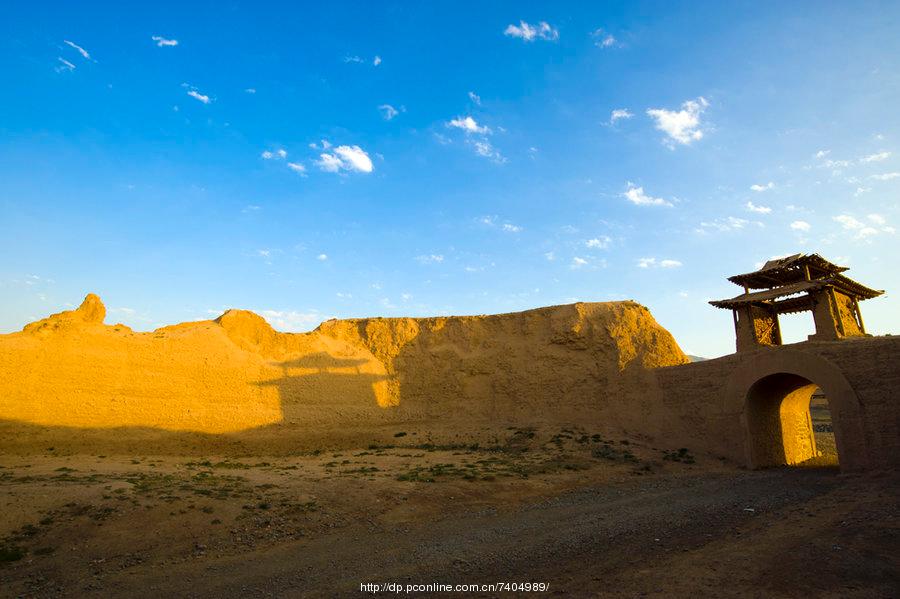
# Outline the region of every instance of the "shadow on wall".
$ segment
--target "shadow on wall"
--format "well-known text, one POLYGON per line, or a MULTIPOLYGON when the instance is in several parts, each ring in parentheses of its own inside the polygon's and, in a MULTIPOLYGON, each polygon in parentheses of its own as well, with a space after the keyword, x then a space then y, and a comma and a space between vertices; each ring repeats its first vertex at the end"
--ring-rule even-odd
POLYGON ((283 372, 281 377, 256 383, 259 387, 276 387, 279 393, 283 423, 294 424, 334 421, 336 415, 343 419, 349 416, 364 416, 397 406, 400 400, 390 395, 388 384, 390 377, 386 374, 367 372, 371 367, 371 362, 360 358, 344 358, 333 356, 325 352, 317 352, 294 359, 272 364, 283 372))

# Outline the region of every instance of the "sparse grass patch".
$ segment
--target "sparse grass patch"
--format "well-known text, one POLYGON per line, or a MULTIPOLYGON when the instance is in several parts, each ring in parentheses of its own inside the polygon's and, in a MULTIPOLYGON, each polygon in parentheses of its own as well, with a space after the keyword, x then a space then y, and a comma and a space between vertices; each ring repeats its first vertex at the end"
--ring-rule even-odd
POLYGON ((0 546, 0 564, 7 563, 20 560, 25 556, 26 552, 23 548, 11 545, 9 546, 0 546))
POLYGON ((612 461, 631 462, 638 462, 638 460, 630 450, 626 449, 617 449, 607 442, 604 443, 595 447, 591 451, 591 455, 595 458, 604 459, 612 461))
POLYGON ((677 450, 664 450, 663 460, 683 463, 687 464, 691 464, 695 463, 695 459, 693 455, 690 454, 688 448, 680 448, 677 450))

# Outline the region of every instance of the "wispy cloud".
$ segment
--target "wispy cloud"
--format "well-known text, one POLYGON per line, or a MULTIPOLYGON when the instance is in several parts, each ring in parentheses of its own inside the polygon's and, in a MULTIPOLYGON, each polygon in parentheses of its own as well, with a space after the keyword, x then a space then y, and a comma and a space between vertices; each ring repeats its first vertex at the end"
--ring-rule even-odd
POLYGON ((75 65, 62 57, 58 57, 59 65, 54 69, 58 72, 67 71, 73 71, 76 69, 75 65))
POLYGON ((416 261, 422 264, 431 264, 442 263, 444 260, 444 256, 440 254, 429 254, 425 255, 420 255, 415 258, 416 261))
MULTIPOLYGON (((357 55, 346 55, 342 61, 346 64, 361 64, 368 63, 368 60, 357 55)), ((377 67, 383 62, 380 56, 376 55, 371 61, 372 65, 377 67)))
POLYGON ((693 142, 702 139, 704 133, 701 127, 701 115, 709 105, 708 101, 702 96, 694 100, 688 100, 683 103, 680 110, 676 111, 656 108, 647 110, 647 114, 655 120, 657 129, 664 132, 668 138, 666 142, 672 148, 674 144, 689 145, 693 142))
POLYGON ((320 158, 316 163, 321 170, 335 173, 343 170, 355 172, 370 173, 374 170, 374 166, 367 152, 357 145, 350 146, 346 145, 337 146, 331 153, 324 153, 320 154, 320 158))
POLYGON ((570 264, 570 268, 575 269, 579 269, 585 266, 589 263, 586 259, 576 256, 572 260, 570 264))
POLYGON ((659 260, 655 257, 639 258, 637 264, 638 268, 675 268, 680 267, 683 265, 680 261, 672 259, 665 259, 659 260))
POLYGON ((285 159, 288 154, 286 150, 282 149, 278 149, 274 151, 265 150, 260 154, 261 158, 265 160, 276 160, 285 159))
POLYGON ((257 92, 258 91, 254 88, 247 88, 243 91, 248 94, 256 94, 257 92))
POLYGON ((807 232, 811 230, 811 226, 807 221, 797 220, 790 223, 790 229, 802 232, 807 232))
POLYGON ((91 60, 91 55, 82 47, 69 40, 64 40, 64 43, 76 50, 82 57, 88 60, 91 60))
POLYGON ((612 243, 612 239, 606 235, 591 239, 585 241, 585 247, 592 249, 605 249, 609 248, 610 244, 612 243))
POLYGON ((738 217, 728 216, 728 217, 717 219, 710 221, 703 221, 695 231, 702 234, 712 231, 723 232, 730 232, 744 229, 749 225, 755 225, 759 227, 764 227, 763 223, 756 221, 751 221, 738 217))
POLYGON ((473 103, 479 106, 481 105, 481 99, 479 95, 472 91, 468 91, 468 96, 473 103))
POLYGON ((460 129, 468 133, 472 133, 485 135, 491 133, 491 129, 486 126, 480 126, 475 119, 470 116, 454 118, 446 124, 447 127, 460 129))
POLYGON ((490 142, 485 139, 473 141, 471 143, 474 148, 477 155, 490 159, 497 163, 505 163, 506 159, 490 142))
POLYGON ((627 189, 622 195, 630 202, 636 205, 643 206, 660 206, 673 207, 672 203, 662 198, 657 197, 653 197, 645 193, 643 186, 637 186, 630 182, 627 182, 627 189))
POLYGON ((532 25, 521 19, 519 26, 510 23, 504 31, 504 35, 521 39, 527 42, 531 42, 537 39, 548 41, 555 41, 559 39, 559 31, 543 20, 536 25, 532 25))
POLYGON ((179 44, 178 40, 174 39, 168 39, 157 35, 155 35, 150 38, 154 41, 158 47, 174 47, 179 44))
POLYGON ((867 239, 881 233, 894 234, 896 231, 894 227, 887 224, 886 220, 881 214, 874 213, 866 216, 868 223, 857 219, 851 215, 843 214, 833 217, 832 220, 840 224, 844 230, 853 232, 856 239, 867 239))
POLYGON ((770 207, 759 205, 755 205, 752 201, 748 201, 746 205, 747 210, 757 213, 762 214, 768 214, 772 212, 772 210, 770 207))
POLYGON ((518 233, 522 231, 523 227, 508 222, 499 224, 496 216, 483 216, 476 219, 477 223, 489 228, 498 228, 503 231, 509 233, 518 233))
POLYGON ((319 261, 323 261, 323 262, 328 260, 328 255, 324 253, 321 253, 315 258, 319 261))
POLYGON ((201 93, 193 86, 183 82, 182 87, 187 89, 187 95, 191 97, 196 99, 204 104, 209 104, 212 100, 209 96, 201 93))
POLYGON ((405 111, 405 108, 401 106, 400 109, 398 109, 389 104, 383 104, 378 107, 378 109, 382 114, 383 119, 387 121, 391 120, 400 114, 400 113, 405 111))
POLYGON ((294 162, 288 162, 287 167, 293 171, 304 176, 305 176, 307 171, 306 167, 302 164, 294 162))
POLYGON ((755 184, 751 185, 750 189, 755 192, 763 192, 774 188, 775 184, 771 181, 765 184, 755 184))
POLYGON ((601 48, 609 48, 617 45, 617 41, 615 37, 601 28, 599 28, 591 32, 591 36, 594 40, 594 45, 601 48))
POLYGON ((890 172, 888 173, 879 174, 870 176, 871 179, 881 181, 886 181, 895 179, 900 177, 900 172, 890 172))
POLYGON ((860 162, 865 163, 878 162, 886 160, 893 154, 888 151, 884 151, 878 153, 872 154, 864 157, 860 159, 860 162))
POLYGON ((608 122, 609 125, 614 125, 620 120, 631 119, 635 115, 626 108, 622 108, 620 109, 614 109, 611 113, 610 118, 608 122))

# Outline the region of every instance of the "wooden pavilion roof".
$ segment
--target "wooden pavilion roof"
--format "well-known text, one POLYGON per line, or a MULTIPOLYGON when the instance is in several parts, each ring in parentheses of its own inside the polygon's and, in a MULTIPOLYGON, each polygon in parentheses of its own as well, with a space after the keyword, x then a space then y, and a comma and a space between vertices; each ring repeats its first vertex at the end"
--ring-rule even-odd
POLYGON ((760 269, 751 273, 729 277, 730 281, 745 287, 746 292, 729 299, 710 301, 711 305, 720 308, 733 309, 750 304, 765 305, 775 309, 779 313, 794 312, 811 309, 810 293, 830 286, 851 297, 860 300, 870 299, 882 295, 883 291, 869 288, 841 274, 849 268, 836 265, 815 254, 808 255, 796 254, 785 258, 770 260, 760 269), (759 289, 762 291, 748 291, 751 289, 759 289))
POLYGON ((736 275, 728 278, 728 280, 740 286, 744 286, 750 289, 769 289, 801 281, 807 280, 806 271, 810 271, 808 279, 813 280, 844 272, 849 268, 834 264, 817 254, 796 254, 784 258, 769 260, 759 270, 749 273, 736 275))

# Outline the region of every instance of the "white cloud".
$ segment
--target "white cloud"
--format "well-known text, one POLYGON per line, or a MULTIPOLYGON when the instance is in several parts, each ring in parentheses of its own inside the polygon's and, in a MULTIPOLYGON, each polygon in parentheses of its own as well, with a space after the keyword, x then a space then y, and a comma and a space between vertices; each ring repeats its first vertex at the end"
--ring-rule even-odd
MULTIPOLYGON (((483 216, 476 219, 476 222, 487 227, 493 228, 497 226, 497 216, 483 216)), ((518 233, 522 231, 524 227, 509 223, 500 225, 500 229, 505 232, 518 233)))
POLYGON ((880 233, 894 234, 896 231, 894 227, 887 225, 886 219, 880 214, 873 213, 866 216, 873 225, 868 225, 864 222, 857 219, 851 215, 843 214, 833 217, 833 220, 841 225, 844 230, 855 232, 856 239, 865 239, 876 235, 880 233))
POLYGON ((197 91, 192 89, 187 92, 187 95, 196 99, 204 104, 209 104, 211 101, 210 97, 202 94, 197 91))
POLYGON ((68 45, 80 53, 83 58, 90 60, 91 58, 90 54, 82 47, 68 40, 64 40, 64 43, 68 45))
POLYGON ((266 150, 261 153, 261 158, 266 160, 279 159, 283 159, 287 157, 287 151, 283 149, 279 149, 274 151, 275 152, 266 150))
POLYGON ((62 57, 58 57, 58 60, 61 64, 55 68, 57 72, 66 71, 73 71, 77 68, 75 65, 62 57))
POLYGON ((863 223, 852 216, 844 214, 836 216, 832 219, 840 224, 841 224, 844 229, 851 230, 859 229, 865 227, 864 223, 863 223))
POLYGON ((547 22, 541 21, 537 25, 533 25, 521 20, 519 25, 510 24, 504 31, 504 35, 521 39, 527 42, 531 42, 537 39, 552 41, 558 40, 559 36, 558 30, 549 25, 547 22))
POLYGON ((472 144, 477 155, 488 158, 498 163, 504 163, 506 160, 495 147, 486 140, 473 141, 472 144))
POLYGON ((327 261, 328 259, 328 255, 324 253, 320 253, 316 258, 317 260, 322 261, 327 261))
POLYGON ((549 261, 553 261, 556 259, 555 252, 551 251, 550 252, 546 252, 544 255, 545 259, 549 261))
POLYGON ((376 55, 373 60, 373 66, 378 66, 382 63, 382 59, 380 56, 376 55))
POLYGON ((254 88, 246 88, 244 91, 249 94, 256 94, 257 90, 254 88))
POLYGON ((600 236, 600 237, 587 240, 585 243, 585 246, 592 249, 605 249, 609 247, 612 241, 611 237, 605 236, 600 236))
POLYGON ((428 255, 421 255, 416 257, 415 260, 423 264, 443 263, 444 256, 439 254, 430 254, 428 255))
POLYGON ((492 131, 486 126, 479 126, 477 122, 470 116, 458 117, 448 122, 447 127, 459 128, 463 130, 467 133, 488 134, 492 131))
POLYGON ((288 162, 287 167, 293 171, 301 174, 305 174, 307 169, 303 164, 292 162, 288 162))
POLYGON ((860 159, 860 162, 866 163, 873 162, 878 162, 883 161, 889 158, 892 154, 888 151, 884 151, 878 153, 869 155, 860 159))
POLYGON ((872 191, 872 187, 868 187, 861 186, 857 188, 855 192, 853 196, 857 197, 865 193, 872 191))
POLYGON ((652 256, 647 258, 642 258, 638 259, 637 264, 638 268, 649 268, 653 267, 666 268, 675 268, 680 267, 683 265, 680 261, 672 259, 666 259, 658 260, 652 256))
POLYGON ((671 146, 672 141, 684 145, 688 145, 702 138, 704 134, 700 127, 700 116, 709 104, 705 98, 700 97, 695 100, 687 100, 682 105, 681 110, 673 111, 662 109, 648 109, 646 113, 656 121, 656 128, 664 132, 669 138, 668 142, 671 146))
POLYGON ((391 105, 389 104, 383 104, 378 107, 378 110, 382 112, 383 119, 389 121, 396 117, 400 112, 391 105))
POLYGON ((807 221, 797 220, 790 223, 790 228, 797 231, 806 232, 810 231, 811 226, 807 221))
POLYGON ((305 332, 312 329, 324 320, 323 316, 317 312, 280 311, 267 309, 256 311, 277 330, 285 332, 305 332))
POLYGON ((591 36, 594 40, 594 45, 601 48, 608 48, 616 45, 617 39, 612 35, 605 31, 601 27, 592 32, 591 36))
POLYGON ((771 181, 765 184, 755 184, 751 185, 750 190, 757 192, 763 192, 774 188, 775 184, 771 181))
MULTIPOLYGON (((374 170, 374 166, 368 154, 361 148, 357 145, 350 146, 342 145, 335 148, 333 153, 326 153, 320 154, 320 160, 315 162, 321 170, 328 172, 336 172, 343 170, 370 173, 374 170)), ((323 147, 326 142, 323 141, 323 147)))
POLYGON ((821 159, 830 154, 830 150, 820 150, 816 152, 815 156, 817 159, 821 159))
POLYGON ((570 268, 574 269, 578 269, 588 264, 588 260, 575 256, 570 264, 570 268))
POLYGON ((337 173, 342 167, 342 161, 337 156, 330 154, 324 153, 320 155, 320 160, 316 161, 316 163, 322 171, 337 173))
POLYGON ((609 121, 609 125, 614 125, 618 120, 629 119, 633 118, 634 114, 626 108, 620 109, 614 109, 611 113, 609 121))
POLYGON ((161 36, 152 36, 152 40, 155 42, 158 47, 173 47, 178 45, 178 40, 174 39, 167 39, 161 36))
POLYGON ((468 96, 472 102, 479 106, 481 105, 481 99, 479 95, 472 91, 468 91, 468 96))
POLYGON ((646 194, 642 186, 635 186, 632 182, 627 182, 628 188, 623 195, 627 200, 636 205, 643 205, 664 206, 671 207, 672 203, 662 198, 653 197, 646 194))
POLYGON ((700 227, 695 230, 699 233, 705 233, 711 230, 722 232, 726 232, 743 229, 750 224, 754 224, 761 227, 763 223, 756 221, 751 221, 737 217, 729 216, 723 219, 718 219, 711 221, 704 221, 700 223, 700 227))
POLYGON ((749 211, 761 214, 768 214, 772 212, 771 208, 766 206, 756 205, 751 201, 747 201, 746 207, 749 211))
POLYGON ((900 178, 900 172, 889 172, 891 173, 886 173, 875 175, 873 175, 869 178, 876 180, 882 181, 886 181, 898 178, 900 178))
POLYGON ((344 61, 346 63, 360 63, 364 62, 362 58, 358 56, 352 55, 347 55, 349 56, 345 56, 344 61))

